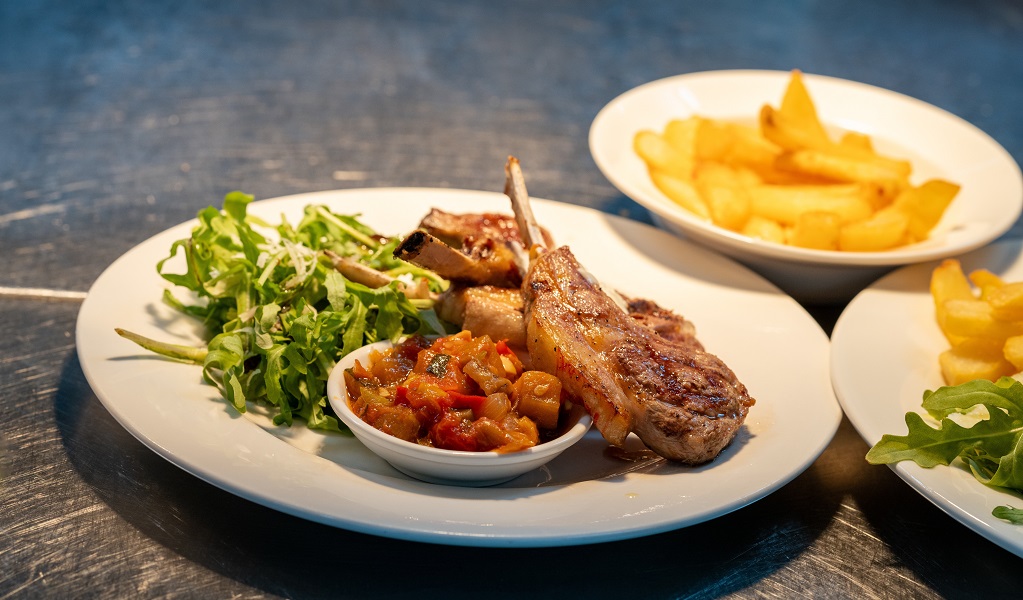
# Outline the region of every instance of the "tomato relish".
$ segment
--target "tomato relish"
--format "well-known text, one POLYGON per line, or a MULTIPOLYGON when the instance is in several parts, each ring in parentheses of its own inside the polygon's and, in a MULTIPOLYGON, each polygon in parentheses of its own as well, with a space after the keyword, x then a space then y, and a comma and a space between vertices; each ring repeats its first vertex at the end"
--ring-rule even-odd
POLYGON ((407 441, 449 450, 512 452, 522 450, 555 437, 561 415, 569 404, 562 396, 562 385, 555 376, 540 371, 526 370, 517 355, 502 341, 495 342, 488 336, 473 337, 469 331, 433 340, 414 335, 384 352, 371 352, 368 366, 358 361, 344 373, 351 408, 357 415, 376 429, 407 441))

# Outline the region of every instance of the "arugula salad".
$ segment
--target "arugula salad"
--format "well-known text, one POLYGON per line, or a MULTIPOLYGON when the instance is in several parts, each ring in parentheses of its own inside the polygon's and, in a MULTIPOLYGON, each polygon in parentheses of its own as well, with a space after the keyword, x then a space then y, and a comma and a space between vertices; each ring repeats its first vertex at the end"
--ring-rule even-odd
MULTIPOLYGON (((1003 377, 996 381, 978 380, 925 392, 922 405, 928 415, 938 422, 938 427, 931 426, 919 413, 908 412, 905 417, 909 433, 904 436, 887 434, 867 452, 866 459, 872 464, 891 464, 910 459, 925 468, 950 464, 958 458, 967 465, 977 480, 987 485, 1023 491, 1023 383, 1010 377, 1003 377)), ((1023 525, 1023 509, 999 505, 992 513, 995 517, 1023 525)))
POLYGON ((326 398, 326 379, 339 358, 364 345, 385 339, 394 341, 411 334, 445 333, 443 324, 432 311, 430 299, 408 299, 401 282, 425 281, 432 293, 442 291, 448 283, 435 274, 392 257, 399 239, 381 236, 353 216, 336 214, 323 205, 307 205, 300 221, 293 225, 284 220, 275 227, 246 212, 253 197, 240 191, 227 194, 221 210, 211 206, 200 211, 190 237, 173 242, 167 257, 155 265, 160 276, 184 292, 185 300, 171 290, 164 290, 163 302, 202 321, 208 336, 204 348, 169 344, 120 329, 116 333, 149 350, 168 357, 201 365, 204 380, 217 387, 226 401, 243 413, 248 402, 267 404, 277 425, 291 425, 297 416, 312 430, 347 431, 333 413, 326 398), (387 275, 393 281, 376 289, 347 279, 334 266, 332 257, 345 257, 387 275), (171 272, 172 265, 180 265, 183 257, 184 272, 171 272))

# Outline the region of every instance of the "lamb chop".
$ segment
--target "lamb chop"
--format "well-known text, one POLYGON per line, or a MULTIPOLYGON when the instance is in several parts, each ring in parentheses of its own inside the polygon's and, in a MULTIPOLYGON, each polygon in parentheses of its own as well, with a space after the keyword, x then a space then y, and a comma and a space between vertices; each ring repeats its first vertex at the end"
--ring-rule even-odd
POLYGON ((490 285, 504 287, 515 287, 521 283, 522 266, 517 262, 519 255, 505 242, 489 238, 473 239, 470 246, 460 249, 448 245, 442 240, 421 229, 417 229, 406 237, 394 251, 394 256, 401 259, 431 270, 443 277, 457 284, 470 285, 490 285))
MULTIPOLYGON (((453 214, 433 207, 421 221, 418 228, 432 235, 452 247, 471 247, 474 240, 487 239, 503 242, 521 242, 518 226, 514 216, 498 213, 481 213, 453 214)), ((541 227, 541 233, 547 246, 553 246, 553 240, 549 232, 541 227)))
MULTIPOLYGON (((626 313, 582 267, 567 246, 548 251, 541 240, 532 236, 531 213, 518 161, 510 157, 506 170, 509 190, 525 244, 531 248, 531 264, 522 284, 528 349, 533 367, 557 375, 567 392, 582 400, 601 434, 612 444, 620 447, 632 431, 653 451, 668 459, 689 464, 702 464, 714 458, 734 439, 755 401, 729 367, 715 355, 706 352, 682 321, 673 328, 681 341, 672 341, 626 313)), ((653 319, 658 311, 646 307, 653 319)))

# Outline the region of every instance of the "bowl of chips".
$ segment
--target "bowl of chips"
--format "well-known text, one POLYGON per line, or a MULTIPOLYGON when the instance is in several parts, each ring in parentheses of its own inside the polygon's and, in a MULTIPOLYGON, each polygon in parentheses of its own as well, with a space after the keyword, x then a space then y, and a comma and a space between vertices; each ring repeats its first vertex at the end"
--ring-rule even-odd
POLYGON ((791 71, 718 71, 686 74, 651 82, 624 93, 600 110, 590 129, 589 144, 594 161, 614 186, 648 210, 659 226, 736 258, 805 304, 842 303, 894 267, 961 254, 991 242, 1012 227, 1023 208, 1023 178, 1015 161, 994 139, 959 117, 919 100, 877 86, 791 71))

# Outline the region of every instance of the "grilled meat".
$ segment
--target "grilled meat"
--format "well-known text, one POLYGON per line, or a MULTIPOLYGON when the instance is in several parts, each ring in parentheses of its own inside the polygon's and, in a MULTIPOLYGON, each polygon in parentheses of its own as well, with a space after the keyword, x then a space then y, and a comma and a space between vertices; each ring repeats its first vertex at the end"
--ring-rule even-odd
MULTIPOLYGON (((441 240, 450 246, 464 250, 472 245, 475 240, 489 239, 499 242, 522 241, 514 216, 496 213, 452 214, 434 207, 422 220, 418 228, 441 240)), ((549 232, 543 229, 542 234, 548 246, 554 244, 549 232)))
POLYGON ((685 343, 669 341, 624 312, 590 279, 567 247, 537 254, 523 284, 527 345, 534 367, 557 375, 568 392, 583 400, 598 429, 609 442, 620 447, 632 431, 651 449, 667 459, 698 465, 712 459, 734 439, 754 401, 743 384, 719 358, 703 350, 691 335, 685 343))
POLYGON ((394 251, 394 256, 421 267, 429 269, 443 277, 457 283, 479 285, 491 285, 505 287, 517 287, 521 282, 522 265, 518 261, 518 255, 509 245, 513 243, 486 238, 475 240, 462 251, 446 244, 440 239, 422 230, 417 230, 407 236, 394 251))
POLYGON ((435 309, 440 318, 472 332, 475 337, 487 335, 496 340, 505 340, 509 345, 524 349, 526 345, 522 295, 518 288, 504 288, 492 286, 453 286, 437 298, 435 309))

